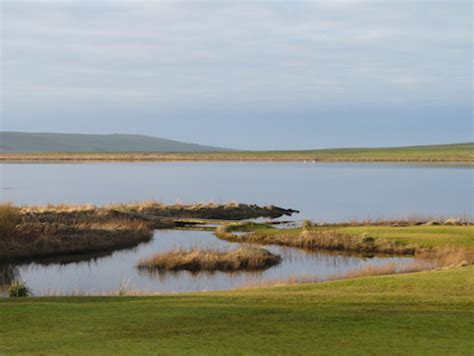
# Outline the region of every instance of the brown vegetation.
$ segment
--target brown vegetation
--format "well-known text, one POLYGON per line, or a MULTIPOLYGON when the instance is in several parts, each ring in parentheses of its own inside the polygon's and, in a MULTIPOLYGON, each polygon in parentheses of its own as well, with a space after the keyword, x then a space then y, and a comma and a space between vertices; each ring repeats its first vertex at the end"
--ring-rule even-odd
POLYGON ((414 260, 413 262, 405 264, 388 263, 378 266, 370 265, 354 269, 340 274, 336 274, 329 277, 318 278, 313 276, 290 277, 282 280, 272 280, 261 282, 247 284, 242 288, 258 288, 293 285, 296 284, 326 282, 341 280, 375 276, 379 276, 404 273, 412 273, 430 270, 438 268, 436 261, 426 260, 414 260))
MULTIPOLYGON (((459 246, 444 245, 436 246, 426 246, 415 243, 404 243, 392 238, 373 237, 365 233, 360 235, 347 233, 338 229, 342 226, 357 226, 361 223, 353 222, 348 224, 328 225, 323 227, 313 228, 309 222, 305 222, 302 229, 281 230, 269 228, 265 224, 257 227, 250 223, 233 224, 220 226, 216 231, 216 235, 220 238, 228 241, 244 243, 272 244, 311 249, 320 249, 362 253, 367 254, 412 255, 425 262, 416 262, 416 265, 408 265, 414 270, 463 266, 474 264, 474 249, 468 246, 459 246), (235 231, 245 231, 247 234, 234 234, 235 231)), ((452 225, 468 225, 464 228, 470 228, 470 223, 457 219, 449 219, 437 224, 452 225)), ((409 226, 407 221, 398 222, 397 226, 409 226)), ((376 222, 374 226, 380 226, 376 222)), ((418 229, 426 228, 422 226, 418 229)), ((412 225, 420 225, 416 223, 412 225)))
POLYGON ((268 206, 262 207, 255 205, 241 204, 237 203, 219 204, 212 203, 202 204, 192 204, 188 205, 182 204, 165 205, 154 201, 138 203, 109 205, 101 207, 97 207, 93 205, 51 205, 40 207, 25 207, 21 209, 22 214, 36 221, 54 222, 61 221, 82 221, 86 222, 95 221, 103 221, 111 218, 122 217, 139 220, 145 220, 154 223, 157 228, 164 227, 173 227, 174 220, 185 219, 207 219, 230 220, 240 220, 264 217, 269 218, 277 218, 285 215, 290 216, 298 211, 290 209, 285 209, 274 206, 268 206))
POLYGON ((33 222, 26 222, 18 224, 12 234, 0 237, 0 259, 19 259, 76 253, 83 253, 129 247, 148 240, 152 237, 152 230, 143 222, 120 220, 114 222, 85 224, 86 223, 72 224, 33 222))
POLYGON ((20 219, 20 215, 18 209, 10 204, 9 203, 0 205, 0 239, 7 237, 12 234, 14 230, 20 219))
POLYGON ((150 239, 154 229, 193 226, 197 224, 205 224, 206 220, 198 221, 188 219, 220 219, 233 220, 263 217, 279 217, 283 215, 290 215, 296 211, 272 206, 264 207, 236 203, 224 204, 165 205, 155 202, 146 202, 133 204, 110 205, 102 207, 97 207, 93 205, 51 205, 40 207, 25 207, 17 208, 8 204, 0 205, 0 259, 19 259, 78 253, 87 253, 129 247, 150 239))
POLYGON ((279 230, 278 234, 274 233, 269 234, 259 233, 258 235, 248 234, 244 236, 240 235, 236 235, 228 231, 228 227, 222 226, 216 230, 216 235, 220 238, 228 241, 237 242, 253 242, 263 244, 271 244, 312 249, 319 249, 349 251, 365 253, 372 253, 395 254, 414 255, 417 246, 410 244, 400 244, 395 241, 381 238, 374 239, 368 236, 357 236, 341 233, 335 230, 327 230, 315 231, 304 228, 300 234, 285 233, 285 230, 279 230))
POLYGON ((222 251, 196 249, 192 250, 182 250, 178 249, 155 255, 148 259, 140 261, 137 267, 140 269, 178 271, 178 270, 199 271, 217 271, 258 270, 268 268, 280 262, 280 257, 272 254, 267 250, 260 248, 240 248, 240 249, 222 252, 222 251))

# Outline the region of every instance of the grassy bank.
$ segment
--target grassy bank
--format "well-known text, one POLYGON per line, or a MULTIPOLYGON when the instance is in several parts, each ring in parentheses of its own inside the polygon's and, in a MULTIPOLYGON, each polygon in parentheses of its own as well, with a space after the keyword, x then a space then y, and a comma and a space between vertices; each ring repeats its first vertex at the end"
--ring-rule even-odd
POLYGON ((381 354, 471 355, 474 347, 474 266, 439 271, 354 279, 350 280, 220 293, 208 293, 155 297, 127 297, 39 298, 0 300, 0 354, 24 353, 47 354, 128 354, 132 353, 191 354, 381 354))
POLYGON ((437 226, 430 222, 422 224, 415 221, 377 222, 370 224, 357 223, 314 226, 309 223, 303 227, 288 229, 277 229, 269 225, 249 223, 240 223, 220 226, 215 232, 218 237, 232 242, 266 244, 274 244, 294 247, 372 253, 415 255, 422 257, 447 258, 451 257, 457 261, 469 263, 474 262, 474 225, 452 220, 445 223, 436 222, 437 226), (246 232, 245 234, 233 234, 237 231, 246 232))
POLYGON ((200 271, 216 271, 263 270, 279 263, 281 259, 277 256, 262 248, 241 248, 228 251, 204 250, 200 249, 186 250, 179 249, 157 254, 149 258, 140 261, 137 267, 142 270, 153 271, 171 271, 186 270, 195 272, 200 271))
POLYGON ((101 153, 97 152, 59 152, 53 153, 49 152, 15 153, 0 153, 0 161, 21 161, 30 162, 39 161, 78 162, 82 161, 103 162, 123 161, 128 162, 141 161, 145 162, 164 161, 310 161, 325 161, 330 162, 334 161, 359 162, 455 162, 474 163, 474 143, 424 146, 385 148, 352 148, 292 151, 241 151, 219 152, 173 153, 147 152, 132 152, 128 153, 118 152, 101 153))

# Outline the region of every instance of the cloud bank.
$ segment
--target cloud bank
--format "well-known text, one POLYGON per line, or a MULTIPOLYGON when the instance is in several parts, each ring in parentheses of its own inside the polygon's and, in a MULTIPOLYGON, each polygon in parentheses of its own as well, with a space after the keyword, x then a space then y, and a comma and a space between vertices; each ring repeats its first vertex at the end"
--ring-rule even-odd
MULTIPOLYGON (((292 146, 340 145, 347 135, 332 141, 317 136, 319 132, 333 132, 337 125, 355 128, 366 125, 383 128, 396 126, 394 120, 419 120, 436 128, 434 135, 425 138, 442 139, 444 127, 458 127, 445 140, 467 138, 466 131, 472 135, 472 2, 443 1, 253 2, 227 2, 55 1, 50 2, 2 1, 1 56, 2 129, 77 131, 125 132, 133 131, 221 145, 229 139, 223 129, 240 125, 235 123, 253 124, 259 134, 270 121, 278 123, 274 138, 248 144, 243 137, 231 138, 233 146, 258 148, 281 145, 281 131, 289 130, 291 120, 307 125, 315 140, 292 138, 292 146), (187 127, 206 127, 213 135, 194 130, 178 130, 187 127), (434 115, 441 111, 447 115, 434 115)), ((404 143, 403 139, 387 136, 386 141, 404 143)))

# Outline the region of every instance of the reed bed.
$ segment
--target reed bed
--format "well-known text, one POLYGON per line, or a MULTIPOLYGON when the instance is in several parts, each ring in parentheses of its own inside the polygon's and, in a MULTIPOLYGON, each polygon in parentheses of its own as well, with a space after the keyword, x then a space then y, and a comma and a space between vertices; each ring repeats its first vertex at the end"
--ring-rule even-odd
POLYGON ((221 226, 216 231, 216 236, 222 239, 233 242, 244 242, 264 244, 272 244, 311 249, 320 249, 369 253, 399 254, 410 255, 414 255, 416 250, 416 246, 412 244, 401 244, 391 240, 380 238, 375 239, 369 236, 354 236, 349 234, 341 233, 336 230, 320 230, 316 231, 304 229, 299 234, 289 233, 282 231, 273 231, 270 233, 260 232, 257 234, 250 233, 243 235, 237 235, 229 231, 226 226, 221 226))
POLYGON ((263 207, 232 202, 227 204, 218 204, 214 203, 187 205, 182 204, 166 205, 153 201, 139 203, 110 205, 101 207, 90 205, 75 205, 63 204, 55 205, 15 207, 10 204, 0 204, 0 260, 32 258, 66 254, 83 253, 129 247, 150 239, 155 229, 184 227, 205 224, 208 219, 235 220, 263 217, 277 217, 294 214, 294 210, 271 206, 263 207), (198 221, 188 219, 204 219, 198 221))
POLYGON ((54 223, 24 220, 20 218, 18 222, 9 224, 9 233, 0 235, 0 260, 9 260, 45 257, 56 255, 78 254, 99 251, 104 251, 134 246, 141 242, 151 239, 153 231, 148 223, 135 220, 117 219, 104 222, 96 222, 88 223, 84 222, 54 223))
POLYGON ((243 204, 232 202, 221 204, 215 203, 181 204, 179 203, 167 205, 156 201, 146 201, 126 204, 111 204, 99 207, 91 204, 85 205, 75 205, 65 204, 37 206, 26 206, 19 208, 22 215, 37 219, 87 219, 88 222, 92 219, 102 219, 119 215, 150 220, 154 218, 188 218, 205 219, 228 220, 241 220, 264 217, 269 218, 277 218, 283 216, 290 216, 299 211, 291 209, 286 209, 274 206, 259 206, 252 204, 243 204))
POLYGON ((191 250, 187 250, 177 249, 163 253, 157 254, 147 259, 140 261, 137 266, 139 269, 169 271, 173 271, 186 270, 195 272, 200 271, 224 271, 259 270, 266 269, 281 262, 281 258, 262 248, 241 248, 236 250, 224 251, 195 249, 191 250))

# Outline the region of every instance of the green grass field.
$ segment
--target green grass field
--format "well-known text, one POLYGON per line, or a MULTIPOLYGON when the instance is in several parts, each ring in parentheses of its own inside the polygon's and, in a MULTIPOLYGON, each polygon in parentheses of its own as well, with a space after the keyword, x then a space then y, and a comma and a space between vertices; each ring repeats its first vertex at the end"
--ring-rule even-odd
POLYGON ((136 354, 361 354, 407 354, 444 355, 449 354, 472 355, 474 348, 474 266, 456 269, 400 275, 361 278, 349 280, 219 293, 208 293, 155 297, 98 297, 27 299, 5 299, 0 301, 0 354, 136 354))
POLYGON ((392 239, 399 242, 408 244, 413 243, 423 247, 436 247, 449 246, 462 247, 474 249, 474 226, 418 226, 402 227, 380 226, 358 226, 356 227, 344 227, 339 230, 351 234, 360 235, 365 233, 376 238, 381 238, 392 239))
MULTIPOLYGON (((389 239, 401 244, 415 244, 420 247, 436 248, 437 247, 459 247, 474 251, 474 225, 463 226, 441 225, 426 226, 424 225, 416 225, 399 227, 386 225, 365 225, 355 226, 333 225, 320 226, 311 227, 309 231, 331 231, 344 233, 356 236, 360 236, 366 234, 371 237, 389 239)), ((268 236, 276 241, 280 235, 292 237, 297 237, 303 232, 303 228, 278 229, 264 224, 245 223, 241 224, 230 225, 225 229, 230 232, 237 231, 249 232, 252 234, 241 235, 237 238, 245 242, 257 242, 265 240, 268 236)))
POLYGON ((474 143, 424 146, 385 148, 354 148, 289 151, 245 151, 176 153, 150 152, 58 152, 0 153, 0 161, 126 161, 256 161, 311 161, 315 160, 320 161, 389 162, 459 162, 470 163, 474 162, 474 143))
MULTIPOLYGON (((139 297, 68 297, 0 299, 0 354, 259 354, 280 354, 429 355, 474 355, 474 265, 462 267, 415 273, 364 277, 336 281, 234 291, 139 297)), ((456 246, 474 250, 473 226, 414 226, 404 227, 382 226, 347 226, 338 228, 352 234, 368 233, 372 236, 432 247, 456 246)), ((248 223, 243 230, 275 234, 282 231, 248 223)), ((298 234, 302 229, 291 229, 285 233, 298 234)))

